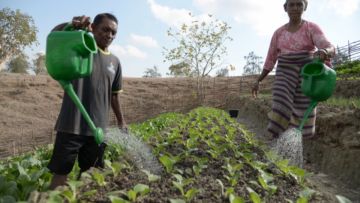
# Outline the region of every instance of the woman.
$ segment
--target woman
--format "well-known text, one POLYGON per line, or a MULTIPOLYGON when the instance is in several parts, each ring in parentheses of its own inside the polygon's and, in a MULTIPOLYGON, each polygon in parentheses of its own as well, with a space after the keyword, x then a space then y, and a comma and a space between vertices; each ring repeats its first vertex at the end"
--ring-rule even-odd
MULTIPOLYGON (((303 115, 310 103, 310 99, 302 94, 300 85, 301 83, 300 71, 304 64, 312 61, 313 57, 317 57, 330 66, 329 59, 335 55, 335 47, 328 41, 319 27, 314 23, 307 21, 302 18, 303 13, 306 9, 308 4, 308 0, 285 0, 284 8, 289 17, 289 22, 277 29, 273 35, 262 73, 254 84, 252 90, 253 96, 257 97, 260 82, 270 73, 277 61, 277 66, 275 76, 275 81, 273 85, 273 92, 272 111, 269 115, 269 123, 267 129, 269 135, 268 139, 276 138, 287 129, 293 127, 297 128, 302 120, 303 115)), ((315 118, 316 108, 309 117, 308 121, 305 125, 302 132, 304 137, 310 137, 314 135, 315 131, 315 118)))

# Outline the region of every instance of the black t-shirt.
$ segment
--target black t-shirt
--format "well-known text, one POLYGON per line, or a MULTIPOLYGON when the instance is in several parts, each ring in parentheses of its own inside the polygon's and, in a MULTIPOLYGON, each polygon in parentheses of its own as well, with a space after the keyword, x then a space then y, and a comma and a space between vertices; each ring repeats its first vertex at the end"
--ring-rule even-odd
MULTIPOLYGON (((93 64, 93 69, 91 74, 89 77, 73 80, 72 83, 74 90, 96 127, 101 127, 104 131, 108 124, 109 113, 111 106, 111 95, 122 90, 122 73, 120 61, 117 57, 110 53, 106 53, 99 49, 98 53, 94 55, 93 64)), ((91 129, 70 97, 65 92, 61 109, 55 128, 56 131, 82 135, 92 135, 91 129)))

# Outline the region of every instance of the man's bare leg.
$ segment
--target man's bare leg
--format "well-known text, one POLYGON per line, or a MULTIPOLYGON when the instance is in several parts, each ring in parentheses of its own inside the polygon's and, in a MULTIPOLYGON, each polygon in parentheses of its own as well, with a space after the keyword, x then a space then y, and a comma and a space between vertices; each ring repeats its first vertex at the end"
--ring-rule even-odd
POLYGON ((50 184, 49 188, 50 190, 54 190, 56 187, 65 185, 67 180, 67 175, 60 175, 54 174, 52 178, 51 184, 50 184))

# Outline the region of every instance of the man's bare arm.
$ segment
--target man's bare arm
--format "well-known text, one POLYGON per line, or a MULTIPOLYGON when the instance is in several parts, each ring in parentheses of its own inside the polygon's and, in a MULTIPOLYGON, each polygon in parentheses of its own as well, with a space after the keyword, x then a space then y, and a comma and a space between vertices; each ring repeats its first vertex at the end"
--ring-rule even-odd
POLYGON ((121 128, 127 128, 127 126, 124 118, 123 113, 120 102, 120 99, 118 94, 112 94, 111 103, 112 108, 117 119, 118 125, 121 128))

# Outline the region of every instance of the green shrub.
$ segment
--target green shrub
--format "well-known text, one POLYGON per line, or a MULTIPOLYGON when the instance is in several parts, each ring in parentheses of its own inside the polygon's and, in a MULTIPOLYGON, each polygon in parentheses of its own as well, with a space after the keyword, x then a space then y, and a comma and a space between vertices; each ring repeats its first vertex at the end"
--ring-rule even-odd
POLYGON ((336 69, 337 74, 360 74, 360 61, 358 60, 354 61, 350 61, 340 65, 335 66, 335 71, 336 69))

